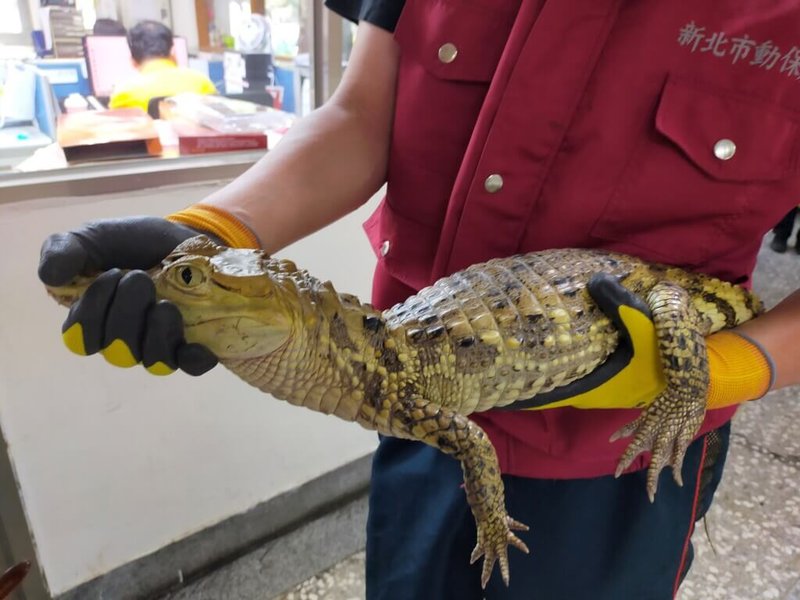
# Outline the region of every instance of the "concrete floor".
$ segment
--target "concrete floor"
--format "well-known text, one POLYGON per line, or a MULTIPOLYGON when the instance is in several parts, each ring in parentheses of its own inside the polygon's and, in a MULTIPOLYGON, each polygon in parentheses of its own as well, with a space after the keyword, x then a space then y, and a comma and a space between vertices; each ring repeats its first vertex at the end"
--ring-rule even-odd
MULTIPOLYGON (((725 475, 707 519, 710 544, 701 524, 693 537, 696 553, 694 565, 676 600, 800 600, 800 434, 800 387, 776 391, 760 401, 744 406, 736 416, 725 475)), ((359 553, 282 595, 276 600, 357 600, 364 597, 364 554, 359 553)), ((765 246, 762 250, 753 286, 770 308, 790 292, 800 288, 800 255, 792 249, 784 255, 775 254, 765 246)))

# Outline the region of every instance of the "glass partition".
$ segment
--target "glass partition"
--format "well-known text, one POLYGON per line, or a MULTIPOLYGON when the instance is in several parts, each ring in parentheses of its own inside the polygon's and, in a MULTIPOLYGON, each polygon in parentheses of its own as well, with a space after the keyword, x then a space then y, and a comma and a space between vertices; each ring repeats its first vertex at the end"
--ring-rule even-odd
POLYGON ((279 141, 293 120, 311 111, 328 97, 338 83, 352 45, 353 27, 323 7, 322 0, 154 0, 139 3, 99 2, 85 0, 40 7, 27 0, 0 0, 3 21, 0 25, 0 188, 12 181, 34 185, 38 178, 51 183, 61 175, 73 181, 76 176, 97 179, 101 173, 165 171, 191 168, 192 160, 207 165, 240 165, 252 162, 279 141), (163 23, 175 36, 173 55, 182 68, 197 72, 213 86, 202 110, 184 99, 185 94, 172 88, 126 105, 114 97, 140 81, 150 81, 161 66, 134 62, 125 36, 141 19, 163 23), (114 53, 95 50, 114 47, 114 53), (269 119, 264 113, 281 113, 269 119))

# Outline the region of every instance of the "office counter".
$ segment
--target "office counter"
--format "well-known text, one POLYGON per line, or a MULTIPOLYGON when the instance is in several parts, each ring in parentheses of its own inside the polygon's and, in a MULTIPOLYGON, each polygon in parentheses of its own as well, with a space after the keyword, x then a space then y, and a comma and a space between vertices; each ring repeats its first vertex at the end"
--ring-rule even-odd
MULTIPOLYGON (((200 572, 228 556, 244 552, 247 536, 269 537, 297 522, 284 522, 281 511, 265 513, 242 534, 241 514, 369 454, 377 442, 374 433, 345 422, 274 400, 220 368, 196 379, 177 373, 169 377, 153 377, 141 369, 112 369, 98 356, 86 358, 72 355, 63 346, 59 329, 67 311, 48 298, 35 274, 40 246, 47 234, 72 228, 87 220, 138 214, 161 215, 176 211, 217 191, 225 174, 244 169, 263 152, 246 155, 223 154, 70 168, 62 173, 40 173, 26 183, 20 175, 0 177, 0 279, 4 282, 0 328, 0 424, 15 477, 0 480, 0 488, 20 495, 17 523, 25 524, 33 541, 22 556, 30 558, 33 546, 54 597, 65 595, 93 578, 124 569, 111 577, 118 587, 101 595, 111 598, 126 596, 149 597, 159 583, 177 581, 177 564, 185 573, 200 572), (229 519, 233 519, 224 544, 217 528, 183 543, 192 550, 166 559, 159 551, 229 519), (136 573, 123 581, 121 573, 136 573), (156 190, 150 186, 173 184, 156 190)), ((341 289, 368 299, 375 257, 360 227, 380 199, 377 195, 369 204, 331 226, 293 245, 281 254, 341 289)), ((307 510, 324 497, 295 501, 297 510, 307 510)), ((0 494, 0 522, 10 518, 0 494)), ((99 597, 76 590, 72 598, 99 597)))
POLYGON ((243 172, 265 154, 263 150, 219 153, 168 158, 154 157, 70 166, 66 168, 32 172, 0 172, 0 204, 51 197, 78 196, 123 192, 172 185, 232 179, 243 172))
POLYGON ((76 196, 125 191, 172 184, 235 178, 278 143, 294 121, 294 116, 282 111, 229 100, 215 96, 197 97, 190 95, 161 100, 158 108, 162 118, 155 120, 137 108, 99 111, 84 111, 59 116, 56 142, 40 148, 25 148, 29 155, 13 164, 13 169, 0 170, 0 203, 31 198, 68 195, 76 196))

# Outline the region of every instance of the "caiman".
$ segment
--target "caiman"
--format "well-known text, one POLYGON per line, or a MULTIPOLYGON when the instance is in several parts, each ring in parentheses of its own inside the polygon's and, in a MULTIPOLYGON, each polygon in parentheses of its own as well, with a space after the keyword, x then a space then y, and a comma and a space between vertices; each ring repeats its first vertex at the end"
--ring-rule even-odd
MULTIPOLYGON (((258 389, 291 403, 357 423, 385 435, 423 441, 461 461, 467 499, 477 524, 477 541, 471 561, 484 557, 482 580, 484 587, 497 561, 506 585, 509 579, 507 545, 529 551, 513 531, 528 528, 506 514, 503 487, 495 451, 486 434, 467 417, 470 413, 505 407, 568 384, 595 370, 616 348, 620 336, 612 322, 591 299, 586 285, 597 274, 613 277, 647 304, 655 324, 666 388, 621 434, 634 436, 620 460, 620 472, 641 452, 652 450, 647 485, 652 500, 659 472, 669 464, 678 482, 685 451, 703 421, 709 377, 704 335, 747 321, 762 310, 759 300, 745 289, 714 278, 605 251, 569 249, 538 252, 478 264, 440 280, 383 313, 347 294, 337 293, 331 283, 319 281, 287 260, 275 259, 258 250, 228 249, 200 235, 179 245, 151 274, 159 297, 175 303, 183 316, 186 340, 207 345, 227 368, 258 389)), ((88 280, 48 291, 67 306, 85 290, 88 280)))

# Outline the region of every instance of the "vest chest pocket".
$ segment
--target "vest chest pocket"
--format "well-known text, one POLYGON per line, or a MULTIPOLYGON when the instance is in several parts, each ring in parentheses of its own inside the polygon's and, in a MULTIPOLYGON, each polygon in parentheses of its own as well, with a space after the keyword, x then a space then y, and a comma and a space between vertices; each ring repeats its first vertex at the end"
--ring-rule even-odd
POLYGON ((520 0, 407 0, 394 34, 400 48, 400 58, 389 170, 389 203, 396 214, 429 227, 439 227, 444 217, 447 200, 485 97, 515 19, 520 0))
POLYGON ((710 259, 736 254, 743 244, 757 244, 763 235, 798 199, 797 153, 798 143, 798 116, 778 106, 699 85, 684 79, 671 77, 666 84, 656 111, 654 127, 635 149, 605 209, 592 230, 593 237, 637 246, 647 258, 700 269, 710 259))
POLYGON ((489 82, 498 62, 521 0, 407 0, 396 29, 395 36, 404 57, 419 63, 434 76, 444 80, 468 82, 489 82))

